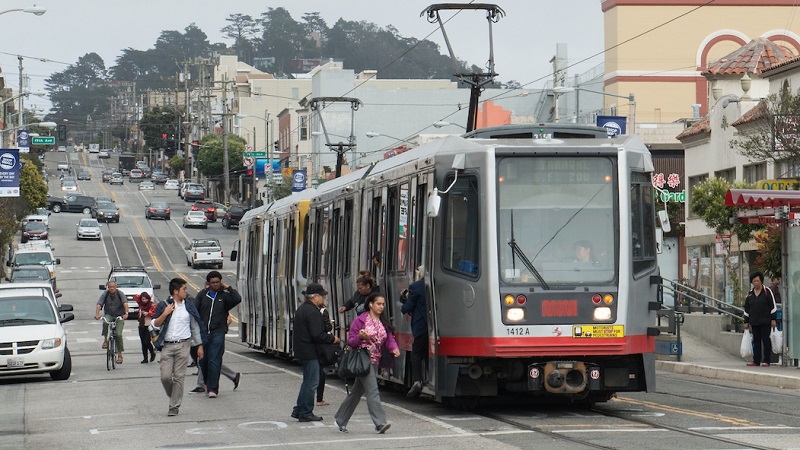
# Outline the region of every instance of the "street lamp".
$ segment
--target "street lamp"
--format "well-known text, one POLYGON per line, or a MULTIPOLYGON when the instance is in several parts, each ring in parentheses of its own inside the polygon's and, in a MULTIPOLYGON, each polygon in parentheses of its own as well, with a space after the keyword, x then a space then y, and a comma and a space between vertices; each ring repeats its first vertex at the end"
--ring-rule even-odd
POLYGON ((415 142, 389 135, 372 131, 369 131, 365 133, 368 138, 384 137, 388 138, 393 139, 399 142, 405 142, 413 145, 417 145, 417 143, 415 142))
POLYGON ((462 125, 455 123, 448 122, 444 121, 438 121, 432 124, 436 128, 442 128, 448 126, 454 126, 459 127, 465 130, 466 130, 466 127, 462 125))
POLYGON ((37 16, 43 15, 46 11, 46 9, 35 5, 33 7, 23 8, 11 9, 0 11, 0 15, 11 12, 20 12, 31 13, 37 16))
MULTIPOLYGON (((632 134, 635 132, 635 126, 636 108, 635 97, 633 93, 631 93, 627 96, 608 93, 600 91, 596 91, 584 88, 574 87, 557 86, 553 88, 554 97, 557 99, 558 95, 564 94, 576 91, 580 91, 592 93, 600 95, 627 99, 629 103, 630 129, 629 133, 632 134)), ((555 104, 555 117, 554 121, 558 121, 558 112, 557 103, 555 104)), ((576 115, 578 112, 576 107, 576 109, 576 115)))

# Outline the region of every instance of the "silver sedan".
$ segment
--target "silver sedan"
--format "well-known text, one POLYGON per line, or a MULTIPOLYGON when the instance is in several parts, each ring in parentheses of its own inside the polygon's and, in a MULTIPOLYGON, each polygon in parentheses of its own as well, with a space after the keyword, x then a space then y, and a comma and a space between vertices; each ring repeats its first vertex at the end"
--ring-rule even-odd
POLYGON ((204 212, 199 210, 197 211, 190 211, 185 214, 183 220, 183 228, 192 227, 198 227, 207 228, 208 220, 204 212))

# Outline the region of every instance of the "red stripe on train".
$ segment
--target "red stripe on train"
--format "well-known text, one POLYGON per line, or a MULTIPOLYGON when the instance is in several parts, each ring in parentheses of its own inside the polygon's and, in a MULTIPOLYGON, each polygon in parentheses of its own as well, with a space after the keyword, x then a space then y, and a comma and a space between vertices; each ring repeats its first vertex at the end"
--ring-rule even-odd
POLYGON ((547 356, 620 355, 650 353, 655 351, 655 338, 644 335, 635 335, 619 338, 587 338, 553 337, 441 337, 438 341, 438 356, 516 357, 547 356))

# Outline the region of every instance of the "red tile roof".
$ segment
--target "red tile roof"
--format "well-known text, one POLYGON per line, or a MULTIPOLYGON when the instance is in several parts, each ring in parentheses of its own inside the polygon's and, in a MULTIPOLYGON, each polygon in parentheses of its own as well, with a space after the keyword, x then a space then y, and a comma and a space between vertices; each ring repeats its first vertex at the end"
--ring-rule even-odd
POLYGON ((760 103, 748 111, 737 120, 730 125, 734 126, 734 127, 748 123, 756 121, 766 116, 767 110, 767 106, 765 102, 761 101, 760 103))
POLYGON ((706 117, 693 125, 687 128, 682 132, 676 136, 676 139, 681 140, 694 136, 702 134, 711 132, 710 123, 708 117, 706 117))
POLYGON ((728 75, 750 73, 759 74, 777 65, 794 59, 796 57, 787 49, 782 47, 763 37, 759 37, 751 41, 737 50, 721 58, 717 61, 709 64, 707 69, 701 73, 704 75, 728 75))

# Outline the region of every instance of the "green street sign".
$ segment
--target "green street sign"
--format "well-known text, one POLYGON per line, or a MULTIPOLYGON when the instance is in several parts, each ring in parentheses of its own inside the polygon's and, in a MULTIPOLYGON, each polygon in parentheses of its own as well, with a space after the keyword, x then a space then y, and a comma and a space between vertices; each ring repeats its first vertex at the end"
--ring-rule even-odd
POLYGON ((47 137, 33 137, 32 140, 32 144, 37 145, 54 145, 55 143, 55 137, 49 136, 45 136, 47 137))
POLYGON ((263 158, 267 156, 265 152, 243 152, 243 157, 263 158))

